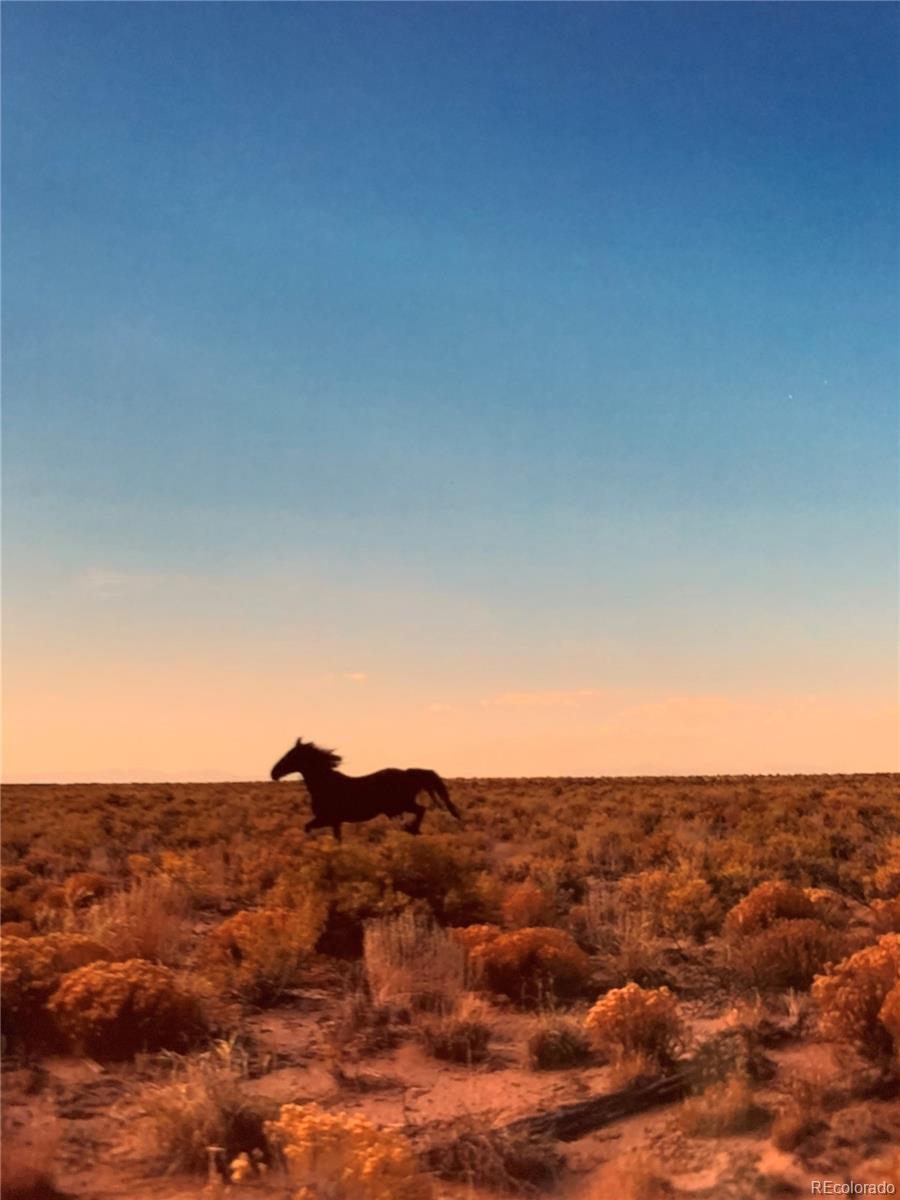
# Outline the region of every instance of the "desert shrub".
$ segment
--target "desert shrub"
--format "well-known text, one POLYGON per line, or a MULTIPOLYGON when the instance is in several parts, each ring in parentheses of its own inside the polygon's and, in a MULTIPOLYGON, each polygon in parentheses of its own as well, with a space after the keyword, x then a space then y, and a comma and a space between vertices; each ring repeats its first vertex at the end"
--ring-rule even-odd
POLYGON ((283 1158, 292 1181, 300 1186, 299 1197, 320 1200, 429 1200, 433 1193, 431 1180, 420 1168, 411 1146, 401 1133, 377 1127, 362 1116, 326 1111, 314 1104, 300 1105, 283 1105, 277 1120, 266 1123, 266 1136, 283 1158))
POLYGON ((0 887, 9 892, 14 892, 23 888, 33 882, 33 876, 27 868, 21 865, 0 867, 0 887))
POLYGON ((660 1063, 671 1061, 683 1046, 684 1026, 675 997, 668 988, 645 989, 633 982, 622 988, 612 990, 598 1000, 585 1018, 585 1025, 593 1044, 601 1051, 617 1058, 634 1053, 643 1054, 660 1063))
POLYGON ((24 921, 3 921, 0 925, 0 937, 4 938, 11 937, 27 938, 35 935, 35 931, 30 922, 24 921))
POLYGON ((590 1041, 581 1025, 573 1019, 551 1015, 540 1019, 538 1026, 528 1039, 527 1048, 530 1067, 535 1070, 550 1070, 582 1066, 589 1060, 591 1053, 590 1041))
POLYGON ((813 906, 814 917, 831 928, 842 929, 847 927, 853 917, 852 906, 853 902, 846 897, 830 889, 818 887, 803 888, 804 894, 813 906))
POLYGON ((674 936, 684 935, 700 938, 718 929, 722 916, 721 906, 710 885, 706 880, 698 876, 677 873, 666 897, 662 916, 663 922, 662 932, 674 936))
POLYGON ((21 864, 34 874, 46 878, 60 878, 64 876, 67 866, 66 856, 48 849, 32 849, 24 858, 21 864))
POLYGON ((92 938, 80 934, 54 933, 30 938, 3 937, 0 959, 0 985, 4 1033, 13 1040, 29 1044, 39 1044, 56 1041, 55 1025, 45 1007, 64 975, 77 968, 96 961, 108 960, 111 956, 109 951, 92 938))
POLYGON ((412 899, 425 901, 439 921, 457 925, 466 925, 492 918, 496 903, 496 893, 489 876, 485 875, 484 864, 473 852, 463 847, 458 840, 439 835, 412 837, 397 833, 389 836, 384 845, 384 862, 391 889, 412 899))
POLYGON ((167 967, 138 959, 122 962, 93 962, 65 975, 47 1005, 61 1031, 75 1047, 98 1058, 109 1059, 127 1058, 140 1051, 187 1048, 206 1033, 207 1020, 200 998, 167 967))
MULTIPOLYGON (((225 856, 220 846, 204 846, 193 849, 165 850, 160 854, 160 871, 186 892, 193 907, 205 910, 215 910, 228 898, 229 890, 225 856)), ((144 873, 140 863, 139 871, 131 870, 136 874, 144 873)))
POLYGON ((465 952, 450 933, 436 925, 429 915, 406 910, 395 916, 372 920, 366 924, 364 935, 364 966, 371 995, 376 1004, 388 1003, 415 1008, 431 1008, 449 1012, 466 985, 465 952))
POLYGON ((780 881, 769 881, 760 884, 729 911, 724 921, 723 932, 726 936, 742 936, 755 933, 767 928, 778 920, 800 919, 809 920, 815 917, 814 905, 801 889, 780 881))
POLYGON ((750 1084, 745 1076, 737 1074, 726 1080, 712 1084, 696 1095, 684 1100, 677 1115, 677 1122, 681 1130, 689 1136, 718 1137, 746 1132, 759 1127, 768 1117, 767 1111, 755 1102, 750 1084))
POLYGON ((891 839, 886 846, 884 862, 875 870, 872 880, 875 892, 880 896, 886 899, 892 899, 900 897, 900 835, 891 839))
POLYGON ((135 853, 126 855, 126 864, 129 874, 136 878, 143 878, 152 873, 153 869, 153 860, 149 855, 135 853))
POLYGON ((468 957, 475 977, 489 990, 519 1003, 532 1004, 546 1000, 571 999, 582 993, 590 980, 590 959, 566 932, 558 929, 538 927, 503 933, 475 945, 468 957))
POLYGON ((871 905, 876 930, 880 933, 900 933, 900 895, 891 899, 874 900, 871 905))
POLYGON ((404 904, 390 889, 384 868, 371 847, 322 841, 309 847, 307 860, 281 872, 265 901, 272 907, 304 909, 313 895, 321 901, 325 916, 317 947, 320 952, 338 957, 355 958, 362 954, 364 925, 367 920, 399 910, 404 904))
POLYGON ((241 912, 225 920, 208 936, 204 959, 207 974, 247 1003, 263 1006, 274 1004, 297 982, 301 971, 312 953, 322 926, 322 909, 311 899, 302 909, 264 909, 241 912))
POLYGON ((900 980, 897 981, 887 995, 879 1011, 878 1018, 893 1040, 895 1053, 900 1057, 900 980))
POLYGON ((457 927, 449 930, 453 940, 463 948, 468 956, 476 949, 497 939, 503 932, 498 926, 490 924, 481 924, 462 927, 457 927))
POLYGON ((25 889, 14 891, 2 887, 0 891, 0 910, 4 922, 16 923, 31 922, 35 914, 35 905, 25 889))
POLYGON ((501 914, 504 925, 513 928, 519 928, 551 925, 555 919, 556 913, 552 896, 529 880, 507 887, 501 906, 501 914))
POLYGON ((803 919, 779 919, 766 928, 735 940, 725 948, 726 961, 740 984, 763 989, 807 989, 815 977, 827 964, 840 958, 844 952, 845 942, 841 934, 824 926, 819 920, 803 919))
POLYGON ((900 976, 900 934, 886 934, 874 945, 858 951, 837 965, 830 974, 819 977, 813 984, 812 995, 820 1015, 820 1025, 825 1036, 835 1040, 854 1043, 873 1056, 891 1052, 892 1035, 878 1017, 889 994, 895 987, 900 976))
POLYGON ((648 931, 652 934, 673 937, 687 936, 699 938, 715 930, 721 920, 721 907, 710 886, 704 879, 684 870, 669 870, 661 868, 642 872, 619 881, 618 889, 621 902, 628 911, 645 914, 648 931))
POLYGON ((77 908, 87 905, 113 891, 113 882, 107 876, 92 872, 78 872, 68 877, 63 885, 65 898, 68 905, 77 908))
POLYGON ((485 1188, 504 1194, 520 1194, 531 1195, 553 1187, 559 1180, 565 1165, 563 1157, 550 1141, 520 1136, 486 1126, 483 1119, 472 1117, 454 1121, 452 1138, 438 1141, 426 1150, 423 1158, 429 1169, 441 1178, 456 1183, 463 1183, 469 1188, 485 1188))
POLYGON ((152 875, 136 878, 126 889, 112 893, 94 903, 87 911, 83 920, 84 930, 109 949, 115 959, 139 958, 176 964, 182 956, 187 935, 186 919, 190 910, 189 896, 185 888, 166 875, 152 875))
POLYGON ((142 1115, 138 1136, 140 1153, 167 1171, 207 1171, 209 1146, 220 1147, 227 1163, 242 1154, 268 1158, 264 1122, 275 1116, 274 1106, 262 1099, 248 1095, 244 1086, 248 1077, 246 1061, 230 1042, 221 1042, 211 1051, 189 1059, 177 1057, 170 1061, 170 1076, 163 1081, 142 1085, 135 1098, 142 1115))
POLYGON ((471 1065, 484 1061, 492 1034, 492 1030, 488 1020, 489 1009, 482 999, 466 993, 457 1002, 452 1012, 442 1016, 424 1019, 421 1023, 421 1030, 425 1045, 435 1058, 471 1065))
MULTIPOLYGON (((33 925, 42 927, 47 924, 46 917, 49 910, 66 908, 68 902, 62 888, 43 877, 31 875, 24 871, 24 879, 18 876, 12 881, 16 884, 13 889, 4 888, 0 889, 0 900, 4 922, 27 922, 33 925)), ((19 872, 22 868, 6 868, 7 871, 19 872)))

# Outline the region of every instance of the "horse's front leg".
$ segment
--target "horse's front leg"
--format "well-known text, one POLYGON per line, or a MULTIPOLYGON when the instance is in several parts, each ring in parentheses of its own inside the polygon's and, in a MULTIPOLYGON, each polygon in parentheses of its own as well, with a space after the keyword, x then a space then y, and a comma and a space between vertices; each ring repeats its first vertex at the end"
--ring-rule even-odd
POLYGON ((342 841, 341 822, 337 822, 332 824, 332 828, 334 837, 336 841, 341 842, 342 841))
POLYGON ((304 825, 304 831, 308 833, 317 828, 322 827, 328 823, 314 816, 304 825))

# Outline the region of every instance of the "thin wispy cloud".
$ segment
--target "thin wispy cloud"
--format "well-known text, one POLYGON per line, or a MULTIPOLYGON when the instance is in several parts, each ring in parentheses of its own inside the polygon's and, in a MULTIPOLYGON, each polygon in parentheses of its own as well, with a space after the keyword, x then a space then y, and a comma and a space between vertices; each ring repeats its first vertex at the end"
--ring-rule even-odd
POLYGON ((557 707, 576 707, 590 701, 598 699, 607 694, 600 689, 584 688, 572 690, 546 690, 507 692, 484 698, 480 702, 482 707, 493 708, 557 707))

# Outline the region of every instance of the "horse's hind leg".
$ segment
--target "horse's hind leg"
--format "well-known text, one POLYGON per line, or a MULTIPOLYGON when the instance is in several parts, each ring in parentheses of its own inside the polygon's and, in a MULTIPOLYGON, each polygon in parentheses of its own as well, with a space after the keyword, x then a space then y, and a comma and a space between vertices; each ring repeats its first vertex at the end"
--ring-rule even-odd
POLYGON ((425 807, 414 800, 408 810, 414 812, 414 822, 406 829, 410 834, 415 835, 419 834, 422 822, 427 811, 425 807))
POLYGON ((339 822, 332 824, 332 828, 334 837, 338 842, 342 842, 341 823, 339 822))

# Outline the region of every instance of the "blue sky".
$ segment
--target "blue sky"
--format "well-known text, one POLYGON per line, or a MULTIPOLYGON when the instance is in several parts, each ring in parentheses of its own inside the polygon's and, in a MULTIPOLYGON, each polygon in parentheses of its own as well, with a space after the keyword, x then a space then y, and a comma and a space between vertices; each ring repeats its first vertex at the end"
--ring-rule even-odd
POLYGON ((4 9, 4 436, 8 774, 26 777, 114 771, 260 773, 288 733, 331 737, 372 767, 400 741, 452 772, 858 769, 896 767, 897 611, 898 11, 882 4, 5 4, 4 9), (633 734, 640 753, 601 740, 616 714, 675 699, 699 706, 674 749, 655 725, 633 734), (800 704, 796 753, 764 730, 748 745, 708 722, 710 700, 763 714, 800 704), (533 696, 544 726, 492 728, 493 696, 533 696), (819 707, 853 702, 873 719, 838 748, 819 707), (166 697, 218 678, 171 726, 166 697), (112 739, 109 710, 126 712, 112 739))

